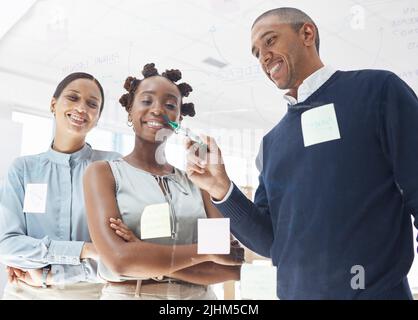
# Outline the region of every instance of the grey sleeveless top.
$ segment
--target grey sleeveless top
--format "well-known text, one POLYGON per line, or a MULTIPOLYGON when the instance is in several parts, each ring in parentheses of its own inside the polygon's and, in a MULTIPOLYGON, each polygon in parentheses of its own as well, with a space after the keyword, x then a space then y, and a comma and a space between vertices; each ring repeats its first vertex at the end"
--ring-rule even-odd
MULTIPOLYGON (((142 213, 145 207, 149 205, 165 203, 169 203, 172 236, 163 238, 147 239, 143 241, 167 245, 173 245, 192 244, 197 243, 197 219, 202 218, 206 218, 206 214, 200 189, 189 180, 185 172, 176 168, 172 174, 161 176, 157 176, 138 168, 134 167, 122 159, 108 161, 114 177, 116 186, 116 198, 118 206, 123 222, 140 238, 141 225, 140 225, 142 213), (164 187, 164 193, 160 186, 164 187)), ((102 262, 99 262, 98 271, 99 276, 104 279, 110 281, 120 281, 134 279, 130 277, 121 277, 112 273, 102 262)))

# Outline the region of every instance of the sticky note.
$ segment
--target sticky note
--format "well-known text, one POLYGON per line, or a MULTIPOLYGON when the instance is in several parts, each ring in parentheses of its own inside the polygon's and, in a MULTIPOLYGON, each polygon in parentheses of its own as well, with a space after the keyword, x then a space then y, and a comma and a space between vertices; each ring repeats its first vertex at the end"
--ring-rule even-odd
POLYGON ((209 219, 198 219, 198 254, 230 254, 230 218, 211 218, 209 219))
POLYGON ((240 281, 241 293, 241 298, 245 299, 274 300, 278 300, 276 291, 277 285, 277 268, 271 265, 257 264, 252 264, 244 263, 241 268, 241 277, 240 281))
POLYGON ((142 214, 141 219, 141 239, 146 239, 167 237, 171 237, 171 225, 169 203, 163 203, 161 204, 155 204, 146 206, 142 214))
POLYGON ((333 140, 339 139, 341 138, 335 111, 334 104, 328 104, 323 106, 317 107, 310 110, 304 112, 301 116, 301 122, 304 145, 306 147, 316 144, 333 140))
POLYGON ((27 213, 45 213, 46 209, 47 192, 48 186, 47 184, 27 184, 25 190, 25 194, 23 207, 23 211, 27 213))

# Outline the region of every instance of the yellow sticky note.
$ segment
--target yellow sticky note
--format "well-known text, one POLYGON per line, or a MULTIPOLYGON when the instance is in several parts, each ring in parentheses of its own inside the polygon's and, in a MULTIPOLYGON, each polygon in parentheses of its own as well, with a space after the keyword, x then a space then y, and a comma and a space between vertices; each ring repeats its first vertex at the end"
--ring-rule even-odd
POLYGON ((141 217, 141 239, 146 239, 167 237, 171 237, 171 230, 170 211, 168 203, 164 203, 160 204, 155 204, 147 206, 144 210, 141 217))

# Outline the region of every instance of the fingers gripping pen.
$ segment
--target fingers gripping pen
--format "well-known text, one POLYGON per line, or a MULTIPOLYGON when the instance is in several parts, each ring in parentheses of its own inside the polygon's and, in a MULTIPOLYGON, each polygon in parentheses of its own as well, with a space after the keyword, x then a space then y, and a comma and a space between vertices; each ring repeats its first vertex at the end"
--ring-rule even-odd
POLYGON ((207 146, 199 136, 191 131, 189 128, 183 128, 179 123, 172 121, 170 121, 166 115, 163 115, 164 120, 168 123, 169 126, 173 129, 176 134, 181 134, 186 137, 190 138, 192 141, 197 143, 201 146, 205 146, 207 149, 207 146))

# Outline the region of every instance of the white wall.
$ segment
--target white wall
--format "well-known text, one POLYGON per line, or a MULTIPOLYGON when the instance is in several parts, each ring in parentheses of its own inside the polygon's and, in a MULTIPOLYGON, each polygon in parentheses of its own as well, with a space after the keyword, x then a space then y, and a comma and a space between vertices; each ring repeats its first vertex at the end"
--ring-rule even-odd
POLYGON ((6 174, 7 170, 14 158, 18 157, 20 155, 22 135, 22 125, 7 119, 0 119, 0 144, 1 148, 0 167, 0 180, 6 174))

